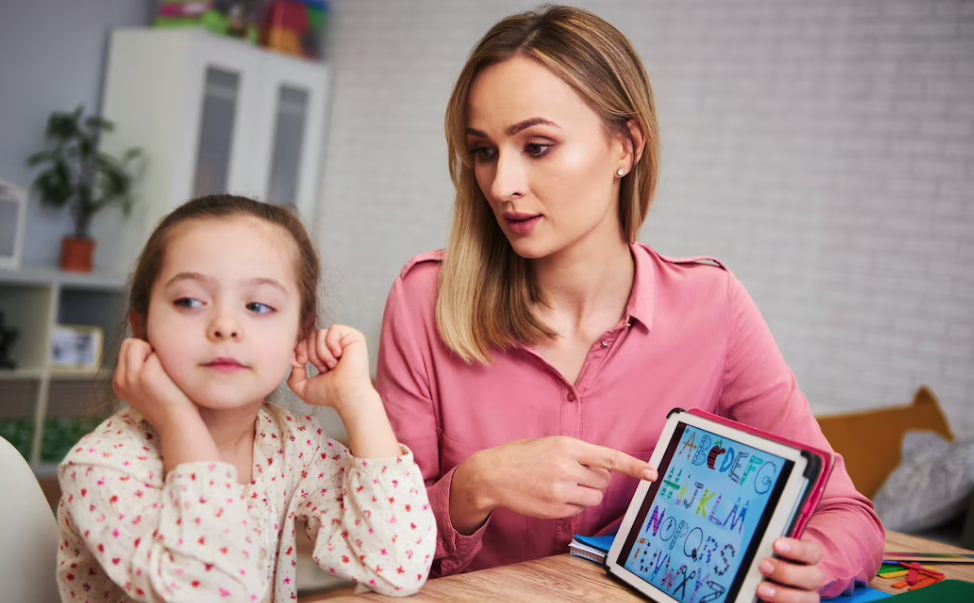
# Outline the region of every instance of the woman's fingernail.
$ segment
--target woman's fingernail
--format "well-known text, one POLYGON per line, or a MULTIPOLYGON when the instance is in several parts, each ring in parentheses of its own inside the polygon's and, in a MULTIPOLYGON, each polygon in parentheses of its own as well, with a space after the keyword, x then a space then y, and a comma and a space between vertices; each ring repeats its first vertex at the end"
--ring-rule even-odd
POLYGON ((759 596, 766 599, 773 598, 775 594, 775 589, 767 584, 761 584, 758 589, 759 596))
POLYGON ((643 471, 643 479, 650 481, 655 481, 657 477, 656 471, 652 469, 647 469, 643 471))
POLYGON ((774 564, 770 560, 766 560, 761 563, 760 569, 764 574, 769 575, 773 573, 774 569, 774 564))
POLYGON ((776 542, 776 547, 779 553, 788 553, 791 549, 791 544, 786 540, 780 540, 776 542))

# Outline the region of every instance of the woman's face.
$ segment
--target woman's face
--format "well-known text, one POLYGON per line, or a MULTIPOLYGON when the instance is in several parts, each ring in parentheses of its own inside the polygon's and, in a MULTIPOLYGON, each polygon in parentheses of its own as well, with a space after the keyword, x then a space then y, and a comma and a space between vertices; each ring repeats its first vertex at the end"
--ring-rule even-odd
POLYGON ((473 159, 476 179, 496 218, 516 253, 528 259, 547 258, 576 247, 583 249, 622 237, 618 216, 619 168, 630 171, 632 162, 629 147, 622 138, 608 135, 601 119, 571 87, 536 60, 518 57, 486 68, 475 78, 468 96, 466 142, 473 159))

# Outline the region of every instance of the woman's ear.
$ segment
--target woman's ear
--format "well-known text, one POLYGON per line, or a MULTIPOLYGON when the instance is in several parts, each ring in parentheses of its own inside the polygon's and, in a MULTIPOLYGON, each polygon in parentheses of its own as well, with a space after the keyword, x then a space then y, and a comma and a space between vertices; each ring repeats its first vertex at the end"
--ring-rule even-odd
POLYGON ((140 339, 147 342, 146 325, 146 316, 140 312, 130 311, 128 319, 133 338, 140 339))
POLYGON ((630 155, 630 162, 627 171, 631 171, 640 159, 645 147, 646 135, 640 123, 633 119, 629 119, 626 124, 629 134, 627 143, 627 149, 630 155))

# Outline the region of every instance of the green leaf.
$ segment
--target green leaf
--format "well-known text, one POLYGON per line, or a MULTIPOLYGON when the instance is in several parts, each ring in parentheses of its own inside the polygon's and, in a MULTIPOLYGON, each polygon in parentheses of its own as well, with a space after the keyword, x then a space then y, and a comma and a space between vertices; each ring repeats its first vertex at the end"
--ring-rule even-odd
POLYGON ((27 165, 30 167, 35 167, 40 164, 53 160, 55 156, 54 151, 46 150, 31 154, 27 159, 27 165))
POLYGON ((114 123, 99 116, 91 116, 85 119, 85 125, 91 130, 96 131, 113 132, 115 127, 114 123))

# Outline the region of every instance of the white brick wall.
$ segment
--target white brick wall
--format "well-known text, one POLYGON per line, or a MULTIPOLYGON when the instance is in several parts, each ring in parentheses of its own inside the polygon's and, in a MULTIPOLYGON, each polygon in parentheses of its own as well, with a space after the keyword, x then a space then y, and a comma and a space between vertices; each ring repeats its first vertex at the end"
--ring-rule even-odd
MULTIPOLYGON (((663 171, 660 194, 642 237, 666 255, 716 255, 738 274, 760 306, 816 411, 838 411, 908 402, 919 383, 929 384, 941 399, 958 436, 974 435, 974 285, 974 0, 685 1, 578 1, 613 23, 629 36, 645 60, 657 98, 663 141, 663 171)), ((473 43, 500 17, 535 5, 528 1, 385 0, 334 0, 329 56, 335 72, 330 130, 318 227, 328 274, 330 316, 364 328, 375 354, 385 296, 401 265, 413 254, 445 245, 451 214, 452 192, 447 173, 442 118, 450 87, 473 43)))

